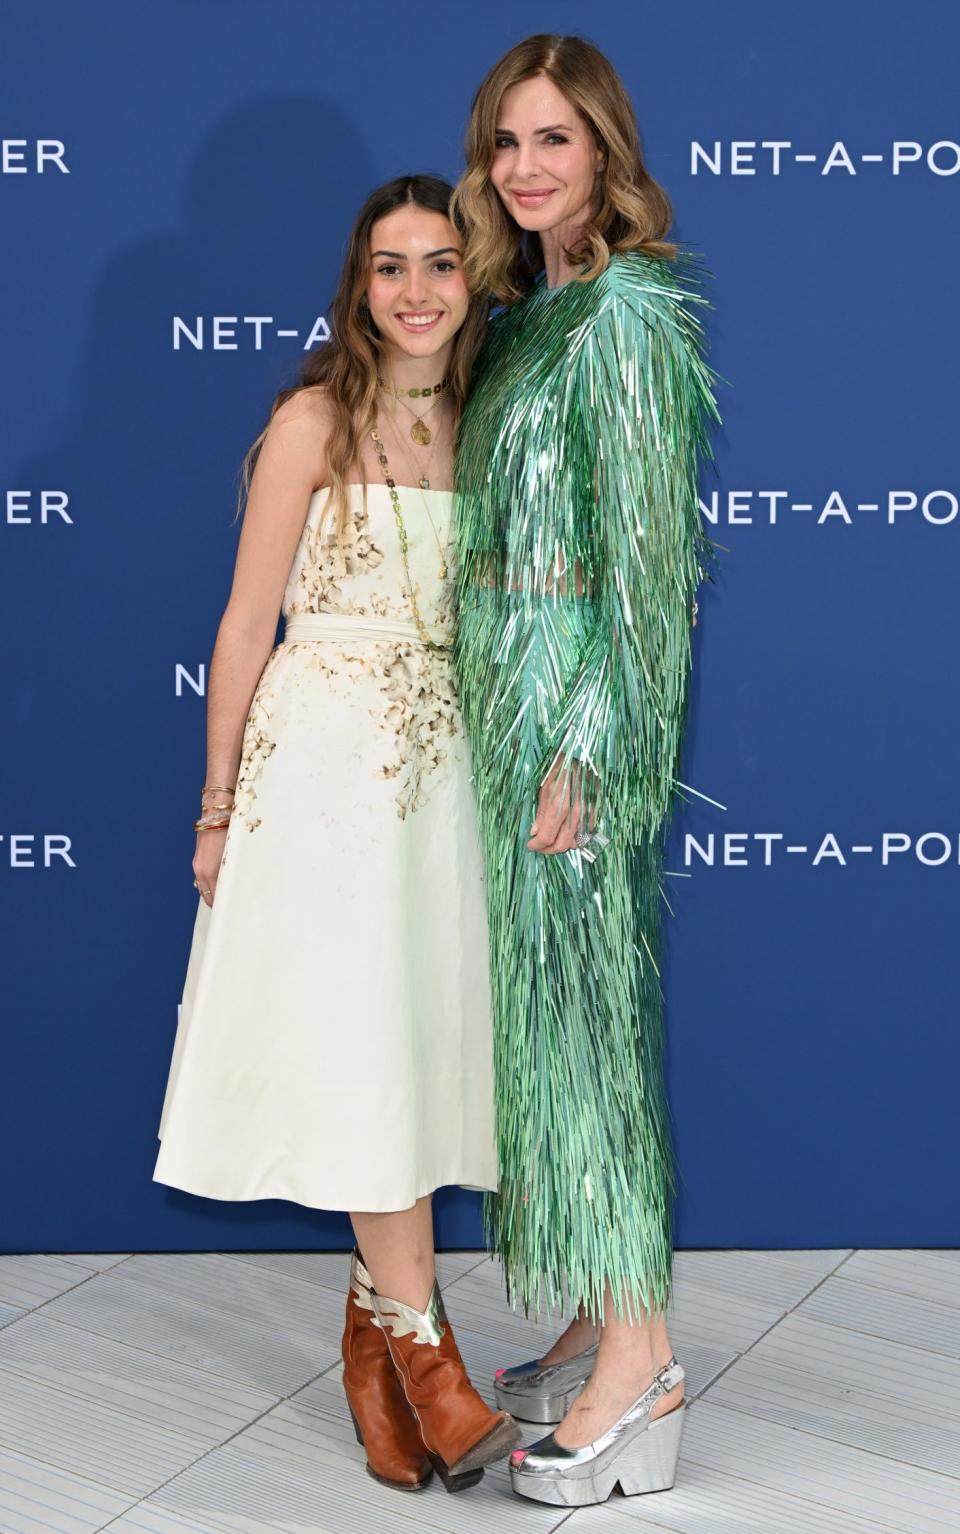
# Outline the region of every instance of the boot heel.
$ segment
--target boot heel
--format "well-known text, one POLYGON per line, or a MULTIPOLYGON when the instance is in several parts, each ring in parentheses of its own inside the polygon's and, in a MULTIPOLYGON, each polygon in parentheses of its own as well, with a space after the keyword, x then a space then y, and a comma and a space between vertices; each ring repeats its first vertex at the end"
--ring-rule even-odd
POLYGON ((431 1461, 447 1492, 456 1493, 467 1489, 477 1484, 483 1478, 484 1472, 482 1467, 470 1471, 456 1473, 451 1471, 440 1456, 428 1452, 431 1461))
POLYGON ((353 1425, 358 1444, 364 1446, 364 1441, 357 1417, 348 1401, 348 1408, 353 1425))
POLYGON ((685 1403, 651 1422, 646 1430, 629 1448, 618 1467, 617 1481, 624 1496, 628 1496, 670 1489, 674 1486, 685 1417, 685 1403))

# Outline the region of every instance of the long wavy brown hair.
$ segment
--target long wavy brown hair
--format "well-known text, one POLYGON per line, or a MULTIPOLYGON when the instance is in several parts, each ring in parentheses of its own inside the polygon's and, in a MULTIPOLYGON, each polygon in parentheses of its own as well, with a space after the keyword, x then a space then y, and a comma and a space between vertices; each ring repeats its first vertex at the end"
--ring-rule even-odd
POLYGON ((622 81, 606 56, 587 40, 574 36, 537 34, 516 45, 489 71, 474 97, 466 135, 466 168, 454 191, 452 211, 466 235, 466 275, 473 291, 491 291, 500 302, 510 304, 527 291, 544 265, 539 237, 521 229, 505 208, 490 179, 502 96, 511 86, 541 74, 550 79, 585 120, 605 158, 598 180, 595 212, 583 228, 575 249, 563 252, 569 261, 586 266, 577 280, 589 280, 605 269, 612 251, 640 250, 673 259, 678 247, 664 239, 672 223, 672 208, 667 194, 645 168, 634 109, 622 81))
MULTIPOLYGON (((271 420, 285 402, 303 390, 323 388, 334 418, 327 446, 327 484, 330 490, 324 514, 333 518, 338 538, 342 536, 349 512, 348 475, 359 468, 364 482, 361 448, 366 435, 375 423, 378 374, 382 374, 383 339, 373 320, 365 296, 370 264, 371 232, 376 222, 407 203, 451 219, 462 236, 464 228, 450 215, 452 186, 440 177, 421 174, 398 177, 376 189, 359 210, 349 237, 342 269, 329 317, 330 339, 308 355, 297 383, 277 394, 268 421, 242 462, 238 516, 245 505, 255 464, 271 420)), ((466 399, 471 370, 484 335, 490 305, 485 290, 473 290, 464 324, 456 335, 450 363, 448 397, 453 405, 455 423, 466 399)))

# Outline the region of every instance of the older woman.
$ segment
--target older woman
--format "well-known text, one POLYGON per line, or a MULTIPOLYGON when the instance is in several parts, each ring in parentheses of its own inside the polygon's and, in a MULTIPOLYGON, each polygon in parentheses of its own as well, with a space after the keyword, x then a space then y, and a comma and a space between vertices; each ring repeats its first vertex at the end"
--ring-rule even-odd
POLYGON ((658 958, 662 845, 682 737, 695 592, 708 553, 698 513, 697 460, 714 407, 689 269, 664 238, 671 220, 668 199, 644 169, 631 101, 607 58, 581 39, 538 35, 511 49, 479 86, 468 131, 466 168, 453 203, 466 228, 468 279, 507 306, 492 325, 461 425, 457 460, 461 699, 472 748, 488 874, 500 1183, 486 1205, 490 1234, 504 1261, 508 1292, 526 1305, 563 1296, 577 1312, 566 1334, 542 1360, 497 1374, 497 1397, 523 1419, 560 1424, 546 1439, 511 1458, 513 1488, 544 1503, 580 1505, 672 1484, 683 1421, 683 1371, 672 1355, 664 1317, 671 1279, 671 1155, 664 1095, 658 958))

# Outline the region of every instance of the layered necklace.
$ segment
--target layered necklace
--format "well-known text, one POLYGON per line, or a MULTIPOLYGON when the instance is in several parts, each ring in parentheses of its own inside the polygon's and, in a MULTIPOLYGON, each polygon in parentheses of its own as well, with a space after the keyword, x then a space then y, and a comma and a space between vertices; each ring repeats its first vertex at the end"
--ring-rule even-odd
MULTIPOLYGON (((407 589, 415 626, 421 642, 433 649, 445 650, 450 648, 450 641, 435 640, 427 630, 420 611, 409 562, 409 541, 396 481, 390 468, 378 422, 371 430, 370 434, 390 497, 396 523, 407 589)), ((421 493, 421 500, 437 546, 439 557, 438 577, 442 583, 448 579, 449 572, 446 554, 425 497, 421 493)), ((423 476, 418 481, 421 492, 429 488, 429 479, 423 476)), ((422 395, 437 392, 447 383, 444 379, 444 384, 433 390, 407 391, 422 395)), ((433 435, 428 430, 428 443, 433 435)), ((413 437, 415 428, 410 430, 413 437)), ((397 441, 401 440, 397 431, 397 441)))
POLYGON ((428 446, 432 440, 432 431, 423 418, 428 414, 440 403, 440 397, 449 386, 449 377, 443 378, 438 384, 421 388, 399 388, 387 384, 383 378, 378 375, 378 385, 383 391, 392 393, 394 397, 414 418, 413 423, 410 428, 410 435, 413 441, 422 446, 428 446), (436 396, 430 406, 419 413, 407 401, 411 398, 425 398, 436 396))

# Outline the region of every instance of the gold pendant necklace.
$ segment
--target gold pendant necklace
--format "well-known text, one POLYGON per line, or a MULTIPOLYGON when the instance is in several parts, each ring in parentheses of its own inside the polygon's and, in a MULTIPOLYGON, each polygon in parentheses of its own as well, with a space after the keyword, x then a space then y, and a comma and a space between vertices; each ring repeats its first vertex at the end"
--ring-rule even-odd
POLYGON ((431 429, 413 407, 407 403, 407 397, 419 398, 437 396, 429 408, 423 414, 428 414, 440 401, 440 397, 449 385, 449 378, 445 377, 438 384, 421 388, 405 389, 386 384, 378 374, 378 385, 386 391, 388 387, 395 397, 414 417, 414 421, 410 428, 410 435, 413 441, 422 446, 428 446, 432 440, 431 429))

